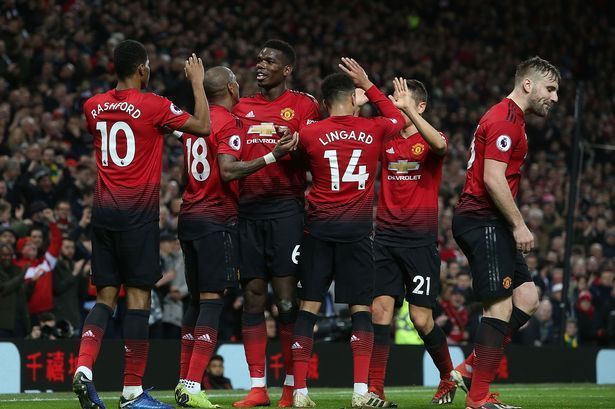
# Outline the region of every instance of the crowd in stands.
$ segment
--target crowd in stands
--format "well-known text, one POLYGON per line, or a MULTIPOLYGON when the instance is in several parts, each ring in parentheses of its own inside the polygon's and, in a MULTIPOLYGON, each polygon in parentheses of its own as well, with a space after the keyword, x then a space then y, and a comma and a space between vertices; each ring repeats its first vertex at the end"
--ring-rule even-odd
MULTIPOLYGON (((319 97, 320 79, 335 70, 340 56, 352 56, 363 64, 376 85, 390 91, 392 77, 399 75, 424 81, 431 96, 425 117, 450 138, 449 151, 444 165, 440 199, 441 296, 435 322, 444 328, 450 344, 471 344, 481 311, 472 294, 468 265, 451 234, 452 211, 463 185, 470 139, 483 112, 510 92, 516 63, 535 54, 552 61, 562 72, 559 100, 546 121, 527 117, 529 151, 517 202, 538 244, 526 259, 541 295, 540 309, 513 342, 536 346, 560 343, 562 322, 566 346, 615 345, 615 163, 612 151, 615 141, 615 21, 614 3, 601 0, 553 2, 420 1, 407 3, 333 0, 312 2, 292 0, 286 2, 240 1, 188 1, 4 0, 0 6, 0 337, 56 338, 77 336, 85 312, 93 305, 95 290, 89 283, 91 210, 96 174, 91 135, 86 131, 81 106, 87 97, 115 86, 111 50, 126 37, 142 41, 148 49, 151 69, 150 89, 190 110, 193 96, 183 74, 184 59, 194 50, 202 56, 207 67, 227 64, 237 75, 244 96, 257 91, 254 69, 256 55, 267 38, 282 38, 295 46, 299 60, 290 85, 319 97), (584 139, 578 203, 574 218, 572 273, 568 294, 563 294, 565 230, 573 134, 575 130, 574 106, 576 87, 584 84, 582 134, 584 139)), ((178 338, 187 294, 182 256, 176 233, 182 190, 182 148, 171 135, 166 142, 160 200, 161 260, 163 276, 153 292, 150 321, 152 337, 178 338)), ((349 334, 348 313, 328 299, 324 306, 316 337, 330 341, 349 334)), ((227 293, 219 340, 239 340, 242 302, 239 290, 227 293)), ((404 305, 400 310, 395 337, 399 343, 418 343, 404 305)), ((276 338, 276 310, 273 302, 267 317, 268 337, 276 338)), ((114 324, 108 327, 109 336, 119 335, 123 305, 120 301, 114 324)), ((368 104, 360 113, 366 117, 375 113, 368 104)))

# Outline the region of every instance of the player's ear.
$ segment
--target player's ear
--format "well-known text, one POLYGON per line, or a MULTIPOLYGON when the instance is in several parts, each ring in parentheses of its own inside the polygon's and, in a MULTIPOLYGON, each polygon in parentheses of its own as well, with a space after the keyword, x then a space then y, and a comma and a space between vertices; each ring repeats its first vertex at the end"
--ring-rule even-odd
POLYGON ((525 78, 522 83, 524 91, 529 94, 531 92, 533 85, 533 81, 529 78, 525 78))
POLYGON ((425 111, 427 104, 425 101, 422 101, 418 103, 417 108, 418 113, 421 114, 425 111))
POLYGON ((290 76, 293 70, 293 66, 291 65, 285 65, 283 69, 283 75, 286 77, 290 76))

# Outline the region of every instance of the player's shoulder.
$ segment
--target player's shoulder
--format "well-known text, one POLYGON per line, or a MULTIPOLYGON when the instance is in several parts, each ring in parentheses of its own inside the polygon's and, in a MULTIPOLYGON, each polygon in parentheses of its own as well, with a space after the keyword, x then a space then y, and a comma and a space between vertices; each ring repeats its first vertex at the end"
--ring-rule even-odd
POLYGON ((289 89, 289 94, 298 101, 303 102, 315 104, 319 104, 315 97, 308 93, 296 90, 289 89))
POLYGON ((105 95, 106 96, 113 90, 108 90, 106 91, 97 93, 90 96, 83 104, 85 106, 96 105, 100 101, 105 99, 105 95))
POLYGON ((491 107, 482 117, 481 122, 485 125, 504 122, 509 124, 512 126, 520 127, 524 124, 522 112, 512 99, 504 98, 504 99, 491 107))

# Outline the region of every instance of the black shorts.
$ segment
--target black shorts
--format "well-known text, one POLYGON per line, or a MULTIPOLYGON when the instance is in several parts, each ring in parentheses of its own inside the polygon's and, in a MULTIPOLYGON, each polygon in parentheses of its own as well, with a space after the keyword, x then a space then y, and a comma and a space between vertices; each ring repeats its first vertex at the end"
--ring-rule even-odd
POLYGON ((440 258, 436 243, 430 245, 415 248, 386 246, 376 242, 374 248, 376 268, 375 285, 375 297, 385 295, 395 298, 398 306, 403 302, 403 295, 411 305, 434 309, 440 290, 440 258))
POLYGON ((303 214, 298 214, 288 217, 264 220, 256 220, 240 218, 239 225, 239 244, 241 260, 240 267, 240 276, 241 280, 256 278, 269 279, 273 276, 295 276, 297 271, 299 251, 303 230, 303 214))
POLYGON ((94 226, 92 230, 92 283, 96 286, 113 286, 118 287, 123 284, 129 287, 151 287, 161 278, 159 226, 157 221, 153 221, 137 228, 125 231, 114 231, 94 226))
POLYGON ((217 231, 195 240, 181 241, 185 264, 186 280, 190 293, 196 298, 200 292, 222 292, 228 288, 237 287, 238 279, 238 249, 237 245, 238 235, 236 231, 217 231))
POLYGON ((511 296, 514 288, 532 280, 528 267, 522 254, 517 249, 513 234, 509 229, 497 226, 482 226, 466 231, 459 235, 455 235, 455 239, 469 261, 473 280, 473 290, 478 300, 484 301, 511 296))
POLYGON ((373 298, 375 268, 373 254, 373 241, 371 237, 366 237, 356 242, 345 243, 320 240, 310 235, 306 234, 301 242, 299 298, 303 300, 322 302, 333 280, 335 280, 335 302, 356 305, 371 305, 373 298))

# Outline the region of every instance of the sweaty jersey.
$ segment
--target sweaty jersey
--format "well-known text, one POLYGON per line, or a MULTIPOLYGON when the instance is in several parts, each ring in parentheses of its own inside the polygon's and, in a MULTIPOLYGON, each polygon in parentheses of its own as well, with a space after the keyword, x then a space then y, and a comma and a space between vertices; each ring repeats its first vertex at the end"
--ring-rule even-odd
MULTIPOLYGON (((376 240, 386 245, 404 247, 418 247, 432 244, 437 241, 438 218, 438 194, 441 178, 444 155, 440 156, 431 151, 427 143, 417 131, 405 139, 400 133, 384 143, 381 153, 381 163, 382 169, 376 221, 376 240)), ((447 142, 445 135, 441 133, 442 138, 447 142)))
POLYGON ((170 100, 152 93, 144 93, 137 89, 113 90, 93 96, 85 102, 83 108, 89 132, 94 136, 94 143, 98 173, 92 212, 92 223, 96 226, 118 231, 129 230, 159 218, 159 189, 161 173, 164 127, 176 129, 182 126, 190 116, 175 106, 170 100))
POLYGON ((404 120, 400 112, 374 85, 365 93, 371 102, 375 103, 383 117, 365 118, 351 116, 333 116, 305 127, 300 132, 300 146, 307 156, 312 177, 312 187, 307 196, 307 208, 306 231, 315 237, 324 240, 344 242, 357 241, 370 234, 372 227, 373 205, 374 191, 373 187, 383 140, 398 133, 404 125, 404 120))
MULTIPOLYGON (((246 138, 242 154, 242 160, 249 161, 263 156, 272 151, 279 139, 274 127, 276 125, 289 127, 292 133, 311 122, 319 119, 320 113, 318 103, 311 95, 292 90, 287 90, 273 101, 269 101, 260 93, 250 97, 241 98, 240 102, 233 108, 233 113, 240 117, 246 126, 246 138)), ((252 219, 268 219, 289 216, 303 212, 303 200, 306 183, 304 165, 287 154, 277 161, 240 180, 240 216, 252 219)))
POLYGON ((238 211, 238 185, 236 180, 226 183, 221 180, 218 159, 218 154, 227 154, 239 159, 241 154, 244 131, 242 122, 225 108, 217 105, 210 105, 211 134, 207 137, 199 137, 185 133, 181 137, 184 147, 184 172, 186 179, 186 186, 183 196, 178 222, 178 235, 181 240, 194 240, 212 232, 232 229, 236 226, 238 211))
POLYGON ((521 169, 528 151, 528 146, 523 111, 510 99, 504 98, 501 102, 495 105, 481 118, 470 147, 470 157, 468 162, 465 185, 458 204, 455 209, 458 222, 455 227, 459 234, 476 226, 490 225, 494 223, 507 226, 506 220, 494 203, 486 189, 484 182, 484 163, 486 158, 506 163, 507 167, 505 174, 513 199, 517 196, 521 174, 521 169))

